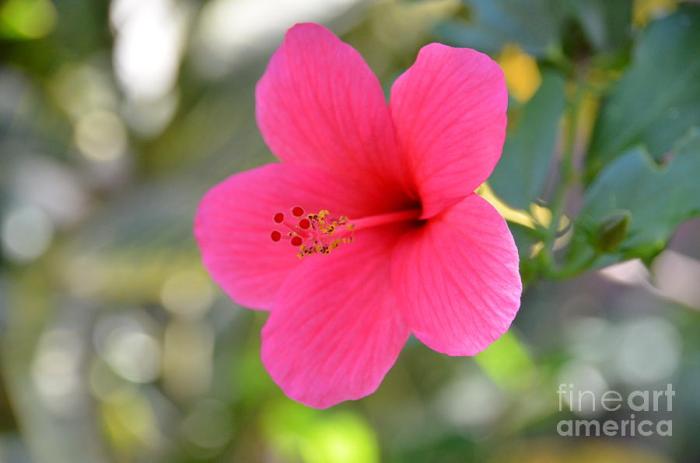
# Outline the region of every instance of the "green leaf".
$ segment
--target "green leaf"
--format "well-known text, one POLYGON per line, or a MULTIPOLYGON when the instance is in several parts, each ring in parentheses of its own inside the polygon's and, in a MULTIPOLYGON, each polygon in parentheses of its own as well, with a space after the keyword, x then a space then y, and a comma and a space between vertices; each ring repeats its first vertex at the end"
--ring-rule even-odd
POLYGON ((588 0, 584 1, 574 0, 569 3, 573 14, 580 23, 591 45, 599 50, 612 50, 625 45, 629 41, 631 33, 632 1, 628 0, 588 0))
POLYGON ((629 226, 630 216, 629 212, 625 211, 615 213, 603 221, 599 228, 595 241, 597 249, 603 252, 610 252, 615 251, 624 240, 627 235, 629 226))
POLYGON ((509 331, 486 349, 475 357, 476 361, 494 382, 506 390, 517 390, 528 385, 535 375, 535 367, 527 349, 513 332, 509 331))
POLYGON ((360 462, 373 463, 379 461, 379 451, 377 438, 373 429, 360 415, 349 411, 339 412, 322 412, 285 400, 272 404, 263 417, 262 425, 268 440, 276 451, 285 457, 283 461, 302 461, 310 463, 347 463, 360 462))
MULTIPOLYGON (((601 239, 599 235, 610 223, 610 218, 616 215, 629 216, 629 224, 621 242, 615 246, 618 260, 636 257, 651 259, 662 250, 677 227, 687 219, 700 215, 700 130, 693 129, 688 137, 674 153, 666 166, 660 166, 641 148, 632 149, 607 166, 585 194, 583 207, 577 221, 574 243, 579 246, 586 242, 592 247, 601 239)), ((611 234, 619 227, 611 226, 611 234)))
POLYGON ((615 86, 609 98, 604 104, 594 133, 588 158, 588 176, 592 176, 627 149, 640 144, 644 145, 656 159, 673 147, 674 143, 691 127, 700 125, 700 10, 698 6, 686 5, 675 14, 654 23, 646 30, 635 52, 632 66, 615 86))
POLYGON ((505 144, 502 157, 489 181, 496 194, 505 202, 515 208, 526 209, 542 192, 559 132, 559 122, 565 106, 565 83, 563 78, 554 72, 544 72, 543 81, 534 97, 524 107, 516 120, 512 122, 505 144))
POLYGON ((0 38, 6 38, 23 40, 30 39, 35 39, 43 37, 50 33, 54 26, 56 21, 56 11, 52 3, 47 0, 9 0, 0 6, 0 38))
POLYGON ((496 53, 507 43, 516 43, 528 53, 538 57, 556 56, 561 48, 561 35, 572 31, 570 20, 580 24, 588 42, 597 50, 609 50, 618 48, 626 44, 630 34, 632 0, 568 0, 530 0, 526 2, 521 0, 462 0, 471 13, 469 22, 455 20, 446 22, 439 26, 437 32, 443 40, 459 45, 472 47, 490 53, 496 53))
POLYGON ((537 56, 546 56, 549 51, 558 46, 558 38, 563 4, 558 0, 533 0, 526 2, 519 0, 467 0, 463 2, 470 8, 472 23, 462 23, 455 21, 444 23, 438 29, 438 34, 445 40, 459 45, 472 47, 490 53, 496 53, 508 42, 518 43, 527 53, 537 56))

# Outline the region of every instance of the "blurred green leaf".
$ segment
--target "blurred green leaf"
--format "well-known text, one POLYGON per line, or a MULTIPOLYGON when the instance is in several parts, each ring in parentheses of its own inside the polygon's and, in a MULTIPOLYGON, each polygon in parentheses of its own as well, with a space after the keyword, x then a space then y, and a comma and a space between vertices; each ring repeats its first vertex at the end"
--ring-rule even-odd
POLYGON ((562 3, 558 0, 535 0, 524 2, 517 0, 463 0, 471 12, 471 23, 462 23, 453 21, 442 24, 438 29, 438 33, 443 39, 459 45, 468 46, 490 53, 497 53, 506 43, 513 42, 518 43, 527 53, 540 57, 547 55, 550 50, 557 47, 560 23, 563 14, 562 3))
POLYGON ((532 259, 533 251, 538 244, 541 246, 541 239, 536 236, 532 229, 517 223, 512 222, 508 222, 508 226, 514 238, 518 251, 520 262, 520 272, 523 284, 527 285, 535 275, 535 266, 532 259))
POLYGON ((469 463, 480 461, 478 457, 478 448, 476 442, 469 434, 457 430, 452 434, 446 435, 437 440, 419 439, 414 442, 415 447, 406 446, 399 454, 387 461, 394 463, 434 462, 445 463, 469 463))
POLYGON ((43 37, 50 33, 54 27, 56 19, 56 12, 52 2, 45 0, 9 0, 0 5, 0 37, 4 37, 18 40, 35 39, 43 37))
POLYGON ((564 79, 554 72, 544 72, 543 81, 534 97, 525 106, 508 134, 501 159, 489 181, 497 195, 510 206, 522 209, 528 209, 529 205, 540 195, 548 172, 558 135, 559 122, 565 106, 564 79))
POLYGON ((585 1, 533 0, 526 2, 515 0, 463 0, 470 12, 470 22, 451 21, 443 24, 438 28, 438 33, 443 39, 459 45, 473 47, 489 53, 496 53, 507 43, 516 43, 528 53, 541 58, 558 54, 561 47, 562 36, 572 33, 572 23, 579 25, 585 36, 576 38, 588 43, 597 50, 606 51, 624 46, 628 41, 631 29, 632 0, 589 0, 585 1))
POLYGON ((340 412, 326 413, 308 408, 290 401, 285 400, 272 406, 264 417, 263 424, 266 433, 278 452, 290 461, 298 461, 299 456, 304 463, 371 463, 379 461, 379 447, 374 431, 360 416, 351 412, 340 412))
POLYGON ((580 23, 588 39, 593 47, 599 50, 611 50, 627 45, 631 34, 632 0, 592 0, 580 1, 574 0, 569 2, 573 13, 580 23))
POLYGON ((700 124, 700 39, 700 8, 696 5, 686 5, 675 14, 652 24, 645 32, 636 50, 632 66, 615 87, 610 97, 603 107, 593 136, 588 162, 588 175, 596 174, 609 162, 622 154, 625 150, 638 144, 644 144, 656 159, 671 148, 674 144, 690 127, 700 124))
POLYGON ((629 212, 625 211, 624 212, 614 213, 608 219, 604 220, 600 227, 596 242, 597 248, 603 252, 613 252, 622 243, 626 236, 628 231, 630 217, 629 212))
POLYGON ((601 231, 612 215, 629 215, 629 228, 618 248, 618 258, 639 257, 650 260, 663 249, 673 232, 683 221, 700 214, 700 131, 694 130, 675 152, 667 166, 659 167, 643 149, 637 148, 627 152, 607 167, 585 194, 584 205, 578 218, 572 251, 578 252, 583 242, 593 244, 599 240, 601 231))
POLYGON ((496 384, 506 390, 512 390, 527 386, 528 382, 534 378, 535 367, 526 348, 511 330, 502 336, 485 350, 475 357, 478 364, 496 384))
POLYGON ((530 439, 520 442, 510 443, 494 450, 494 454, 486 463, 614 463, 671 463, 667 458, 642 448, 638 449, 626 443, 611 441, 606 441, 602 439, 582 439, 568 445, 564 445, 560 442, 534 439, 530 439))

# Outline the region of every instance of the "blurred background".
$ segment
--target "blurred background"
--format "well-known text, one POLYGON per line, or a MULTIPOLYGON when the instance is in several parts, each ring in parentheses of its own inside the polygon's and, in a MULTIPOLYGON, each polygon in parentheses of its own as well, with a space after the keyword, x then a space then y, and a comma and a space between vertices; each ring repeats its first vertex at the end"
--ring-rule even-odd
MULTIPOLYGON (((593 131, 598 154, 604 152, 605 128, 594 128, 607 90, 647 56, 634 51, 649 29, 676 20, 687 26, 700 6, 671 0, 424 0, 3 0, 0 11, 0 463, 151 462, 552 462, 700 462, 700 220, 676 220, 669 231, 670 244, 646 256, 632 254, 572 267, 572 272, 547 272, 548 248, 564 250, 587 184, 584 180, 556 202, 562 152, 571 151, 571 171, 579 172, 593 131), (411 341, 375 395, 319 412, 288 400, 272 382, 259 361, 259 332, 266 315, 238 308, 214 286, 202 268, 191 231, 194 211, 205 190, 232 173, 272 161, 254 122, 254 85, 286 29, 300 20, 325 23, 362 53, 388 89, 395 77, 413 62, 419 47, 434 40, 489 52, 505 69, 510 92, 511 124, 506 154, 530 150, 538 160, 536 173, 505 162, 483 193, 505 213, 519 242, 527 285, 520 314, 508 334, 477 358, 447 358, 411 341), (672 411, 673 437, 561 438, 555 429, 560 419, 616 417, 597 410, 559 411, 556 391, 560 382, 599 392, 674 387, 677 393, 672 411), (532 199, 512 191, 513 185, 538 177, 532 199), (533 230, 554 230, 556 241, 541 238, 533 230), (574 118, 566 111, 576 101, 574 118)), ((686 81, 656 81, 650 88, 690 89, 681 113, 654 124, 674 139, 693 124, 700 124, 700 37, 688 47, 663 48, 666 55, 679 54, 686 81)), ((606 222, 613 231, 601 249, 615 248, 623 221, 606 222)), ((652 154, 664 154, 669 147, 648 142, 652 154)), ((589 172, 604 168, 605 155, 598 155, 589 172)))

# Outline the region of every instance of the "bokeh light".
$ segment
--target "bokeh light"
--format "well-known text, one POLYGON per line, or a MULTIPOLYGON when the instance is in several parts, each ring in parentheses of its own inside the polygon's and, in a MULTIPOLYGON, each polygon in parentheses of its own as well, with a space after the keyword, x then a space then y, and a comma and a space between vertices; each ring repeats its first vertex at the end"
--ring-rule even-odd
POLYGON ((13 208, 3 219, 1 233, 3 252, 11 259, 21 263, 32 261, 42 255, 48 248, 53 237, 54 227, 48 215, 39 207, 26 206, 13 208))

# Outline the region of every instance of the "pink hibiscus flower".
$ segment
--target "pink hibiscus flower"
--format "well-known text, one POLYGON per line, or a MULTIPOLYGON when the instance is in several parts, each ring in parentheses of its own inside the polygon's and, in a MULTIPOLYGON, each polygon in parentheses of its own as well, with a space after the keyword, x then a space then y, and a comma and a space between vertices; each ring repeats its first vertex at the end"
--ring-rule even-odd
POLYGON ((292 398, 319 409, 374 392, 411 334, 434 350, 450 355, 475 355, 507 331, 519 307, 521 291, 517 251, 507 225, 492 206, 472 191, 485 181, 500 157, 506 129, 507 92, 502 71, 489 57, 473 50, 430 44, 421 50, 414 65, 396 80, 391 90, 391 104, 387 104, 379 82, 359 54, 319 24, 301 24, 290 29, 256 88, 257 121, 267 144, 280 161, 232 176, 207 192, 197 211, 195 233, 206 267, 214 279, 237 304, 271 311, 262 333, 262 361, 276 383, 292 398))

